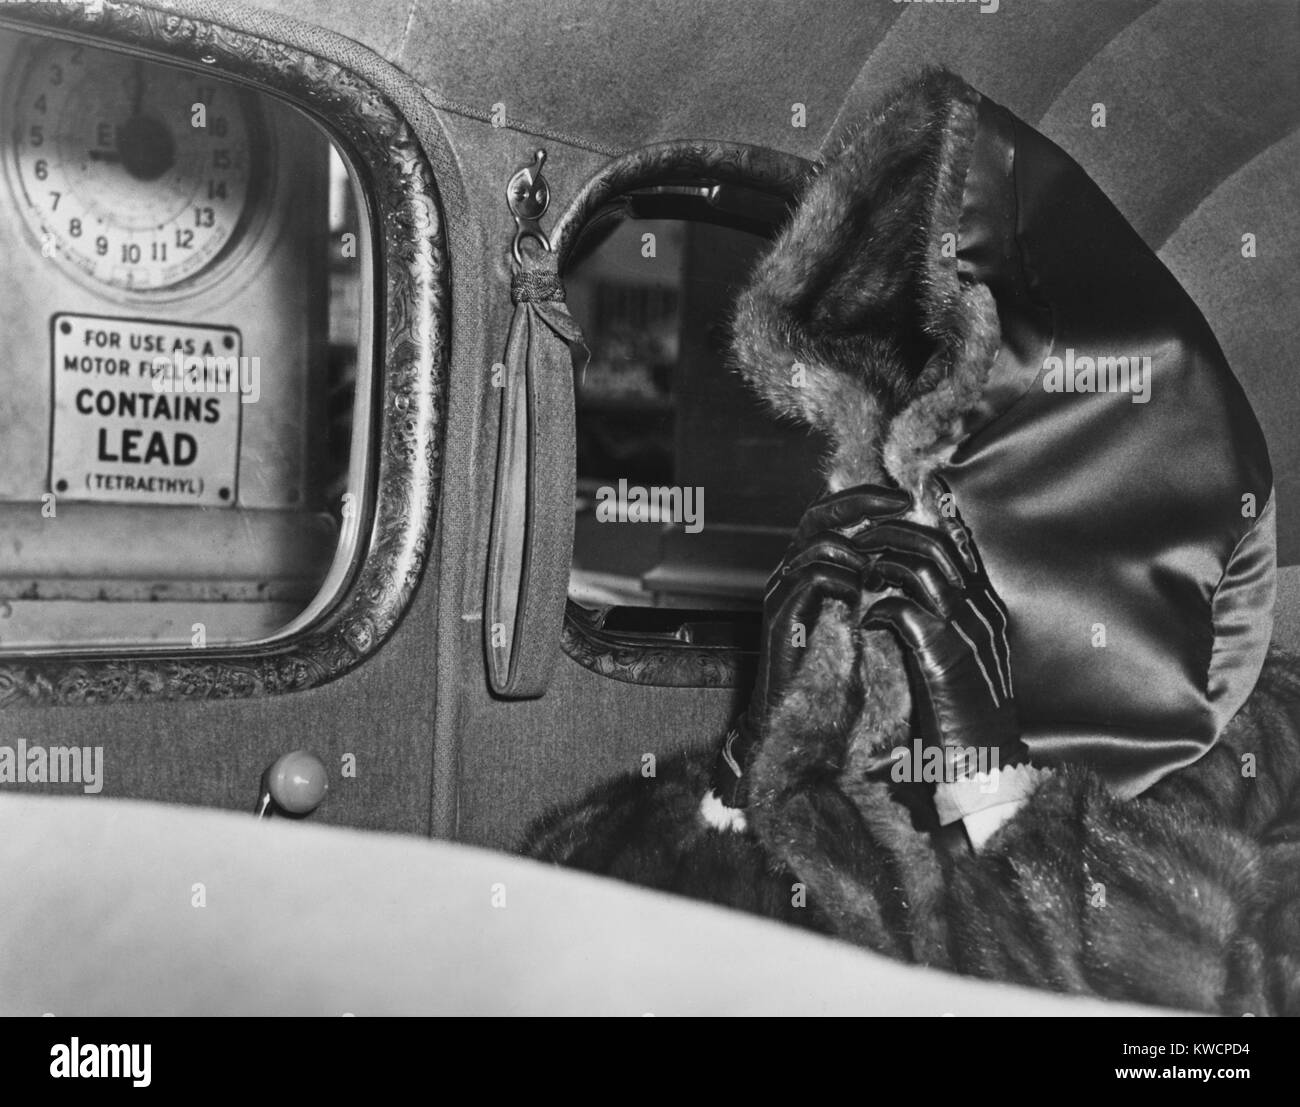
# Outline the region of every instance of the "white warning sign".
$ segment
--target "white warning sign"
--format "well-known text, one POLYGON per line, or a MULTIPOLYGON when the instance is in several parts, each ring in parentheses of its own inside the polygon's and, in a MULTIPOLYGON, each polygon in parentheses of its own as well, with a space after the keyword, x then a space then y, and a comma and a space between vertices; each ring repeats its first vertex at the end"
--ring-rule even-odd
POLYGON ((238 329, 58 313, 52 319, 53 429, 50 460, 50 490, 65 499, 232 507, 236 502, 242 400, 247 400, 249 389, 240 387, 249 376, 238 329))

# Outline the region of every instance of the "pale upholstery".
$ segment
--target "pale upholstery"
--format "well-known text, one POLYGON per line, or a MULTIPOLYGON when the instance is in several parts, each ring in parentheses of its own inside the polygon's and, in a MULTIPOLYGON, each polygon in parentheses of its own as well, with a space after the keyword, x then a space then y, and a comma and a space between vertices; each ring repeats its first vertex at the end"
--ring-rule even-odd
POLYGON ((749 916, 470 847, 285 822, 259 824, 251 816, 120 801, 2 795, 0 799, 0 888, 19 889, 0 914, 0 1015, 233 1015, 550 1014, 669 1015, 702 1014, 1088 1015, 1142 1012, 1132 1008, 1063 998, 906 967, 839 943, 749 916), (207 906, 194 906, 196 882, 202 884, 207 906))

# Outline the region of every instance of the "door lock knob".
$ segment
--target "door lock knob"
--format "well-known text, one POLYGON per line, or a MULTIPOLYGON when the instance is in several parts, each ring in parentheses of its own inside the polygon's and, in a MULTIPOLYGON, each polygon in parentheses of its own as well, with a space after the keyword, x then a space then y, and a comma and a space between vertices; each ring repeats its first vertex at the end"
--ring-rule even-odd
POLYGON ((260 818, 277 814, 303 818, 313 812, 323 800, 328 790, 328 779, 325 767, 319 758, 303 749, 282 755, 263 774, 256 815, 260 818))

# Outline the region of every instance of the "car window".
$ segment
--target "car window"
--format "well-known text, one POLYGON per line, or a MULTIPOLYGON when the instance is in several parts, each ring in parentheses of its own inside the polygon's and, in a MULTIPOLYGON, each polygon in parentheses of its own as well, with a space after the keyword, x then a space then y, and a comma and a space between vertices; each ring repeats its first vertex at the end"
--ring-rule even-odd
POLYGON ((806 503, 817 494, 821 443, 802 429, 780 422, 759 404, 727 361, 729 315, 736 294, 768 239, 750 230, 687 219, 622 219, 565 274, 569 308, 583 329, 592 357, 576 380, 578 497, 570 598, 587 606, 657 607, 721 612, 754 610, 760 605, 763 587, 806 503))
POLYGON ((8 279, 0 319, 7 340, 0 361, 0 535, 6 554, 0 576, 0 649, 234 644, 275 638, 328 605, 353 559, 365 443, 356 400, 370 374, 364 280, 372 251, 357 186, 344 155, 314 121, 278 99, 198 70, 73 41, 0 32, 3 187, 0 238, 8 279))

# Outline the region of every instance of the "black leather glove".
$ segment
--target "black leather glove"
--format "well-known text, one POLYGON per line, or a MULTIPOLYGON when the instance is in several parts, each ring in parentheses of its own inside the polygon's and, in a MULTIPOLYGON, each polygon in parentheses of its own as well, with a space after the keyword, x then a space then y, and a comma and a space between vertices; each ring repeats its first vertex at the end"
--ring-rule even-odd
POLYGON ((899 519, 870 529, 853 539, 855 547, 872 559, 863 580, 870 591, 892 586, 904 593, 876 601, 863 620, 863 627, 894 631, 908 658, 914 709, 914 727, 925 748, 936 744, 943 749, 945 782, 972 776, 982 766, 970 760, 977 746, 997 751, 996 766, 1007 767, 1028 761, 1017 718, 1007 635, 1009 616, 988 579, 969 531, 954 513, 942 531, 899 519))
POLYGON ((827 496, 813 504, 804 515, 785 556, 769 580, 765 597, 758 672, 748 709, 728 734, 714 771, 714 789, 729 807, 743 807, 747 798, 743 772, 754 749, 764 734, 772 711, 781 703, 806 652, 805 647, 824 602, 834 598, 854 607, 863 595, 862 575, 869 568, 870 556, 857 548, 847 533, 865 525, 879 524, 902 516, 911 506, 911 497, 905 492, 867 484, 827 496))

